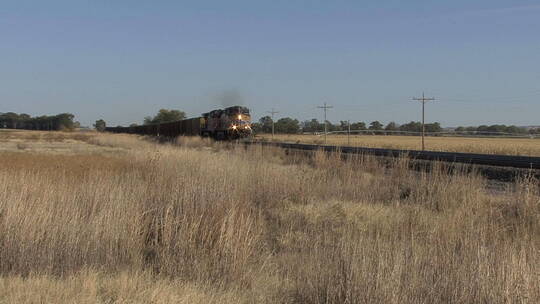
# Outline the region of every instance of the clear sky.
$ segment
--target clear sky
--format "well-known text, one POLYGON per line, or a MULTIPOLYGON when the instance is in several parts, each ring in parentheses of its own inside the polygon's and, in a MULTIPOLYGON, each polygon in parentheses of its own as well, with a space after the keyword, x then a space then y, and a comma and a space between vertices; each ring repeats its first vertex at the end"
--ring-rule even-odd
POLYGON ((540 1, 515 0, 387 1, 274 0, 270 1, 244 0, 211 1, 79 0, 1 0, 0 5, 0 112, 23 112, 33 115, 71 112, 86 126, 103 117, 110 126, 142 121, 143 117, 155 113, 160 108, 184 109, 190 117, 223 106, 223 95, 238 95, 258 119, 274 106, 281 114, 301 119, 322 118, 322 111, 315 107, 325 102, 334 106, 327 117, 332 121, 340 120, 396 122, 401 123, 420 119, 420 104, 409 100, 425 91, 427 95, 437 97, 438 101, 427 105, 427 121, 439 121, 445 126, 472 125, 498 123, 525 125, 540 125, 540 1))

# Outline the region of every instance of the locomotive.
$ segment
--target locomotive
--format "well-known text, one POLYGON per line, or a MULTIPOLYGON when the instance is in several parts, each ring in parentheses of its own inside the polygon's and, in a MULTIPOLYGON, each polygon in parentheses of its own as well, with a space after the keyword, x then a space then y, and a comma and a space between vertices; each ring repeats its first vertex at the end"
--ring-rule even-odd
POLYGON ((211 137, 217 140, 228 140, 244 138, 252 135, 251 120, 250 112, 248 108, 241 106, 233 106, 223 109, 219 109, 206 113, 202 114, 202 117, 192 118, 173 122, 127 127, 107 127, 104 131, 115 133, 123 133, 169 137, 173 138, 179 136, 194 136, 211 137))

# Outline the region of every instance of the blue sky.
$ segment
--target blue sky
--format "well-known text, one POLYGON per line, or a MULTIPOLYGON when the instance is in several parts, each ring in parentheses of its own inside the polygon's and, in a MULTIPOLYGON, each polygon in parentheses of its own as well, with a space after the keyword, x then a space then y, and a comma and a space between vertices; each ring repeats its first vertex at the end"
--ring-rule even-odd
POLYGON ((35 115, 71 112, 85 125, 90 125, 97 119, 104 118, 110 126, 137 122, 161 108, 183 109, 190 117, 223 106, 220 96, 228 92, 236 92, 257 118, 274 108, 280 111, 279 116, 289 116, 301 119, 322 118, 322 113, 316 106, 326 102, 334 106, 327 117, 334 122, 339 120, 396 122, 401 123, 420 119, 420 104, 409 99, 424 92, 439 99, 427 106, 427 121, 438 121, 447 126, 499 123, 525 125, 540 124, 540 1, 462 1, 281 1, 138 1, 134 0, 8 1, 0 1, 0 112, 23 112, 35 115))

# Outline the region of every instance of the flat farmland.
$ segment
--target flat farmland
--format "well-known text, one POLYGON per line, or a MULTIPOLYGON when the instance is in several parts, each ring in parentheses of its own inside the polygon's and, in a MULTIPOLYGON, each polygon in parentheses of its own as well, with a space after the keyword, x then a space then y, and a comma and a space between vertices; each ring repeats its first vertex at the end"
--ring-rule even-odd
MULTIPOLYGON (((430 137, 425 138, 426 146, 426 150, 435 151, 459 152, 489 154, 540 156, 540 139, 536 138, 482 138, 460 137, 430 137)), ((421 150, 421 136, 415 136, 355 135, 354 135, 350 135, 350 145, 374 148, 421 150)), ((324 144, 324 135, 296 135, 276 134, 274 138, 277 141, 314 144, 324 144)), ((349 140, 346 135, 328 135, 327 144, 330 145, 345 146, 349 144, 349 140)), ((271 134, 261 134, 256 137, 267 141, 272 139, 271 134)))
POLYGON ((0 303, 380 303, 540 303, 540 191, 537 180, 523 179, 493 193, 482 176, 462 173, 448 174, 441 163, 430 174, 409 171, 407 159, 394 159, 392 164, 380 164, 376 158, 358 155, 343 162, 340 155, 318 152, 310 159, 304 155, 286 154, 280 149, 238 145, 195 138, 179 138, 174 142, 159 144, 148 138, 121 134, 0 131, 0 303))

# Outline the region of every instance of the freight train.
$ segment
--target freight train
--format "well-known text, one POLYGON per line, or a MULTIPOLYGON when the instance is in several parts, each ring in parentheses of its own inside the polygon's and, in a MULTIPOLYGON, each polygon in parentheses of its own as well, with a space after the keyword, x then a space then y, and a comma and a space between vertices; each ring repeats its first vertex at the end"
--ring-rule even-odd
POLYGON ((173 122, 127 127, 107 127, 104 131, 115 133, 124 133, 145 135, 169 137, 173 138, 179 136, 194 136, 211 137, 217 140, 223 140, 238 139, 248 137, 252 135, 251 120, 251 116, 248 108, 240 106, 233 106, 223 109, 214 110, 210 112, 202 114, 202 117, 192 118, 173 122))

